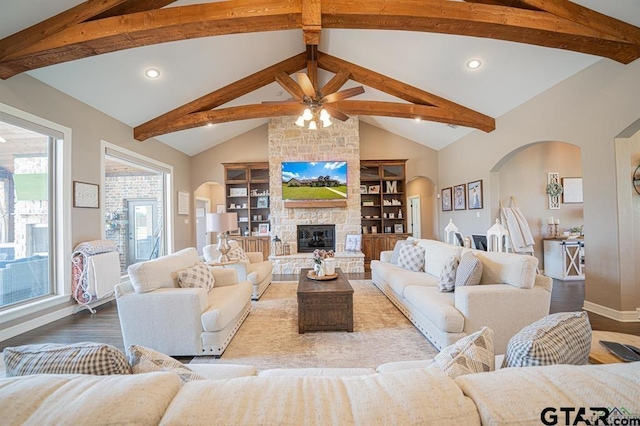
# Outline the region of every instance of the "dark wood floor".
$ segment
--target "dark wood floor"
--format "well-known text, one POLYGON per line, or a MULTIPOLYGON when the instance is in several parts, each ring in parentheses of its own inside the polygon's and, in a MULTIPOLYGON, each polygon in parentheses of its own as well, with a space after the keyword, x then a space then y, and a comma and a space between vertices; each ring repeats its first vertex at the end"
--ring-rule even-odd
MULTIPOLYGON (((110 344, 124 350, 117 311, 116 302, 112 301, 97 308, 97 313, 93 315, 85 310, 7 340, 0 342, 0 351, 9 346, 17 346, 27 344, 50 343, 71 343, 85 341, 91 341, 110 344)), ((550 313, 581 310, 584 299, 584 281, 562 281, 554 280, 550 313)), ((640 336, 640 322, 628 323, 622 323, 597 315, 588 313, 593 330, 616 331, 640 336)), ((274 276, 274 280, 279 281, 285 280, 297 281, 297 277, 293 275, 274 276)), ((346 274, 351 279, 370 279, 370 273, 363 274, 346 274)), ((185 359, 177 358, 184 362, 189 361, 190 357, 185 359)))

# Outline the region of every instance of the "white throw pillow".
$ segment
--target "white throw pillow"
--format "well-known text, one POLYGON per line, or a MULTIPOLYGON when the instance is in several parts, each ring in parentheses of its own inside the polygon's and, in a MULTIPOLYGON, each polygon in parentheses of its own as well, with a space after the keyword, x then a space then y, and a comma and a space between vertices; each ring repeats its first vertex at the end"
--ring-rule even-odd
POLYGON ((489 327, 484 327, 479 331, 474 333, 459 340, 455 343, 443 349, 434 359, 434 363, 436 364, 452 378, 467 374, 492 371, 495 371, 495 361, 493 339, 493 332, 489 327))
POLYGON ((456 282, 456 273, 458 268, 459 260, 457 256, 451 256, 445 263, 442 270, 438 284, 438 290, 442 292, 450 292, 454 290, 456 282))
POLYGON ((479 258, 471 252, 466 252, 461 258, 457 270, 455 280, 455 287, 462 286, 478 285, 480 282, 483 270, 483 265, 479 258))
POLYGON ((232 260, 237 259, 243 261, 249 261, 249 260, 248 256, 244 253, 244 251, 239 245, 237 241, 233 240, 232 240, 228 242, 230 249, 227 255, 231 261, 232 260))
POLYGON ((213 275, 207 265, 203 263, 199 263, 194 266, 176 272, 180 286, 184 288, 204 288, 207 292, 213 288, 215 283, 213 275))
POLYGON ((415 240, 411 237, 406 240, 398 240, 395 245, 390 259, 390 263, 396 266, 398 261, 400 250, 404 245, 415 245, 415 240))
POLYGON ((411 245, 403 245, 400 249, 397 266, 401 268, 406 269, 411 271, 420 272, 424 270, 424 250, 422 247, 411 245))
POLYGON ((564 312, 549 315, 527 326, 511 338, 508 344, 502 367, 512 367, 535 366, 558 364, 569 364, 582 365, 587 363, 591 345, 592 336, 590 323, 586 311, 578 312, 564 312))
POLYGON ((166 371, 176 373, 184 383, 193 380, 205 380, 205 378, 194 372, 175 359, 167 355, 146 347, 135 345, 130 345, 127 349, 132 374, 139 374, 160 371, 166 371))

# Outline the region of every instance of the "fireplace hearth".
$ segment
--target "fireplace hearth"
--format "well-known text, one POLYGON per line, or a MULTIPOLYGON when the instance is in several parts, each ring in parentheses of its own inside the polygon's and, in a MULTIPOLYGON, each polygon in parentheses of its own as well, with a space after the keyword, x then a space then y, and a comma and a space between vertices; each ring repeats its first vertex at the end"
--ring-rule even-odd
POLYGON ((310 253, 317 249, 330 250, 335 250, 335 225, 297 225, 297 249, 299 253, 310 253))

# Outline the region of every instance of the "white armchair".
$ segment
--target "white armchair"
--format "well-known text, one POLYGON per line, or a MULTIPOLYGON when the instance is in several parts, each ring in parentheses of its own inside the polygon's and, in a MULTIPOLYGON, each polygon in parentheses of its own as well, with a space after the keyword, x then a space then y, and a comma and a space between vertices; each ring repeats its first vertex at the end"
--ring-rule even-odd
MULTIPOLYGON (((268 260, 264 260, 262 252, 243 252, 250 260, 241 260, 234 264, 225 266, 225 268, 236 270, 239 281, 246 280, 250 281, 253 287, 252 296, 252 300, 258 300, 272 281, 273 264, 268 260)), ((219 256, 219 252, 216 245, 208 245, 203 248, 203 256, 206 262, 216 262, 219 256)), ((233 250, 237 242, 231 240, 229 243, 233 250)))
POLYGON ((181 288, 177 282, 176 271, 196 265, 199 259, 195 248, 187 248, 176 253, 156 259, 132 265, 128 269, 130 282, 114 286, 125 348, 133 344, 149 347, 168 355, 179 356, 221 355, 250 311, 252 284, 245 280, 239 282, 236 271, 232 269, 210 268, 214 276, 214 287, 208 292, 202 288, 181 288))

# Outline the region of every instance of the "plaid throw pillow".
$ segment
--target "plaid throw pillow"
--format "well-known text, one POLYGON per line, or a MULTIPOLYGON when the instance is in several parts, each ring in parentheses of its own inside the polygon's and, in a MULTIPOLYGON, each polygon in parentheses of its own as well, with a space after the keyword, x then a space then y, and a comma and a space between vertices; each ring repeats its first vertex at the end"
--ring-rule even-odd
POLYGON ((35 374, 84 374, 97 375, 130 374, 131 372, 127 359, 121 351, 111 345, 91 342, 83 342, 74 344, 50 344, 28 345, 16 347, 8 347, 3 350, 7 377, 35 374))
POLYGON ((228 242, 230 247, 230 249, 226 256, 228 256, 230 260, 238 259, 241 261, 249 261, 249 260, 248 256, 244 253, 244 251, 235 240, 232 240, 228 242))
POLYGON ((457 270, 455 280, 455 286, 461 286, 478 285, 480 282, 483 270, 483 265, 479 258, 471 252, 466 252, 461 258, 457 270))
POLYGON ((180 286, 184 288, 203 288, 208 291, 214 287, 214 278, 208 266, 203 263, 199 263, 192 267, 181 270, 176 273, 180 286))
POLYGON ((396 266, 398 261, 400 250, 403 246, 408 244, 411 245, 415 245, 414 239, 410 237, 406 240, 398 240, 395 245, 390 259, 390 263, 396 266))
POLYGON ((178 375, 184 383, 193 380, 205 380, 205 378, 197 374, 181 363, 173 358, 152 349, 136 345, 131 345, 127 348, 127 352, 131 366, 131 373, 138 374, 160 371, 165 371, 172 372, 178 375))
POLYGON ((455 286, 457 271, 459 263, 458 257, 454 255, 447 260, 443 266, 438 285, 438 290, 442 292, 450 292, 454 290, 455 286))
POLYGON ((493 331, 487 327, 483 327, 481 330, 470 335, 462 338, 452 345, 445 348, 434 358, 434 362, 445 372, 452 378, 467 374, 492 371, 495 369, 495 359, 493 341, 493 331))
POLYGON ((527 326, 511 338, 508 344, 502 367, 538 366, 556 364, 569 364, 582 365, 587 363, 591 345, 591 328, 586 311, 579 312, 563 312, 549 315, 527 326))
POLYGON ((403 245, 400 249, 397 265, 398 267, 412 271, 419 272, 424 271, 424 249, 420 247, 412 245, 403 245))

